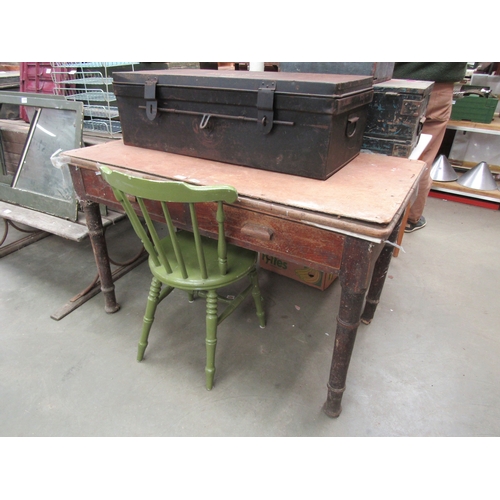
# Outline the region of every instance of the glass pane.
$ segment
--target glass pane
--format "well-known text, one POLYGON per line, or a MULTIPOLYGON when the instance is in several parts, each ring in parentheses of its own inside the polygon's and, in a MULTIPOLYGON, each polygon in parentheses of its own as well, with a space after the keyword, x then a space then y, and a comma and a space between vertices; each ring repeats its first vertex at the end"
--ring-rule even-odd
POLYGON ((32 109, 28 108, 27 111, 32 121, 32 137, 27 143, 27 148, 24 152, 24 157, 14 181, 13 187, 27 191, 44 194, 50 197, 62 200, 73 200, 75 196, 71 177, 67 165, 60 168, 54 167, 51 161, 51 157, 62 151, 75 148, 75 130, 77 114, 74 110, 53 109, 47 108, 36 110, 39 112, 32 117, 32 109))

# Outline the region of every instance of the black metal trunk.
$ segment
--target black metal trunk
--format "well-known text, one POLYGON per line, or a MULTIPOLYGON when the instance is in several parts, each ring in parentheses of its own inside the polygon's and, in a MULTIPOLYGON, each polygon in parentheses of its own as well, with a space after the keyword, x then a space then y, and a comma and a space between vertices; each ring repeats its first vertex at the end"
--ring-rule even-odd
POLYGON ((392 79, 395 63, 393 62, 278 62, 279 71, 290 72, 317 73, 326 73, 350 75, 367 75, 374 77, 374 83, 377 83, 392 79))
POLYGON ((198 70, 165 70, 114 73, 114 80, 124 143, 130 145, 324 180, 353 159, 360 151, 366 120, 367 108, 373 97, 372 78, 347 75, 336 75, 198 70))

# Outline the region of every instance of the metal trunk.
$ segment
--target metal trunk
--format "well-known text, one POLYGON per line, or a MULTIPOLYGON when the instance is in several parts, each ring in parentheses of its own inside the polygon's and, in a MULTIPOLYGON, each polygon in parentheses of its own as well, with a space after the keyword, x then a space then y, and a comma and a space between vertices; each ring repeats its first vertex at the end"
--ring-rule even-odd
POLYGON ((360 151, 366 120, 367 108, 373 97, 372 78, 347 75, 337 75, 200 70, 163 70, 114 73, 114 85, 119 111, 124 143, 130 145, 324 180, 353 159, 360 151))

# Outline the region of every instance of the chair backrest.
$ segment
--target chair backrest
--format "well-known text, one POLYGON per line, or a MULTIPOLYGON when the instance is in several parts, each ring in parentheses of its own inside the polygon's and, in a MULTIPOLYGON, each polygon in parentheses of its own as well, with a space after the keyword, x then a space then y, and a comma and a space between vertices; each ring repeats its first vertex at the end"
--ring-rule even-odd
POLYGON ((224 228, 224 215, 223 202, 232 203, 238 198, 237 190, 230 186, 194 186, 183 182, 163 180, 152 180, 134 176, 113 170, 106 166, 99 166, 103 178, 112 188, 115 196, 121 204, 130 220, 133 227, 156 266, 162 265, 168 274, 172 272, 172 266, 160 243, 160 238, 154 225, 146 204, 147 200, 160 202, 179 269, 184 279, 190 279, 183 255, 183 249, 179 243, 176 232, 167 204, 171 202, 188 204, 195 248, 199 270, 203 279, 208 279, 208 274, 196 212, 195 203, 204 202, 217 202, 216 218, 218 226, 218 268, 221 275, 225 275, 227 271, 227 249, 224 228), (146 224, 147 232, 141 222, 130 200, 131 196, 134 198, 146 224))

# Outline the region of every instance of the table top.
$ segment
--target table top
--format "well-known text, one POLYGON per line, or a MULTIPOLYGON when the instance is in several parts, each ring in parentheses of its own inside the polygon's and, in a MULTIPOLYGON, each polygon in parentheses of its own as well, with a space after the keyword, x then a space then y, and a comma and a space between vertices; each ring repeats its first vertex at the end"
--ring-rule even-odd
POLYGON ((341 220, 346 219, 354 223, 358 222, 370 226, 374 236, 385 233, 388 226, 401 214, 409 200, 424 167, 424 162, 376 154, 362 153, 328 179, 323 181, 192 157, 124 145, 121 140, 64 152, 63 155, 69 157, 69 163, 82 168, 96 169, 99 163, 136 172, 146 176, 160 177, 183 181, 198 185, 230 185, 237 189, 240 203, 252 201, 267 204, 272 211, 284 210, 293 213, 292 218, 308 219, 307 214, 320 216, 317 220, 333 227, 342 227, 341 220))

